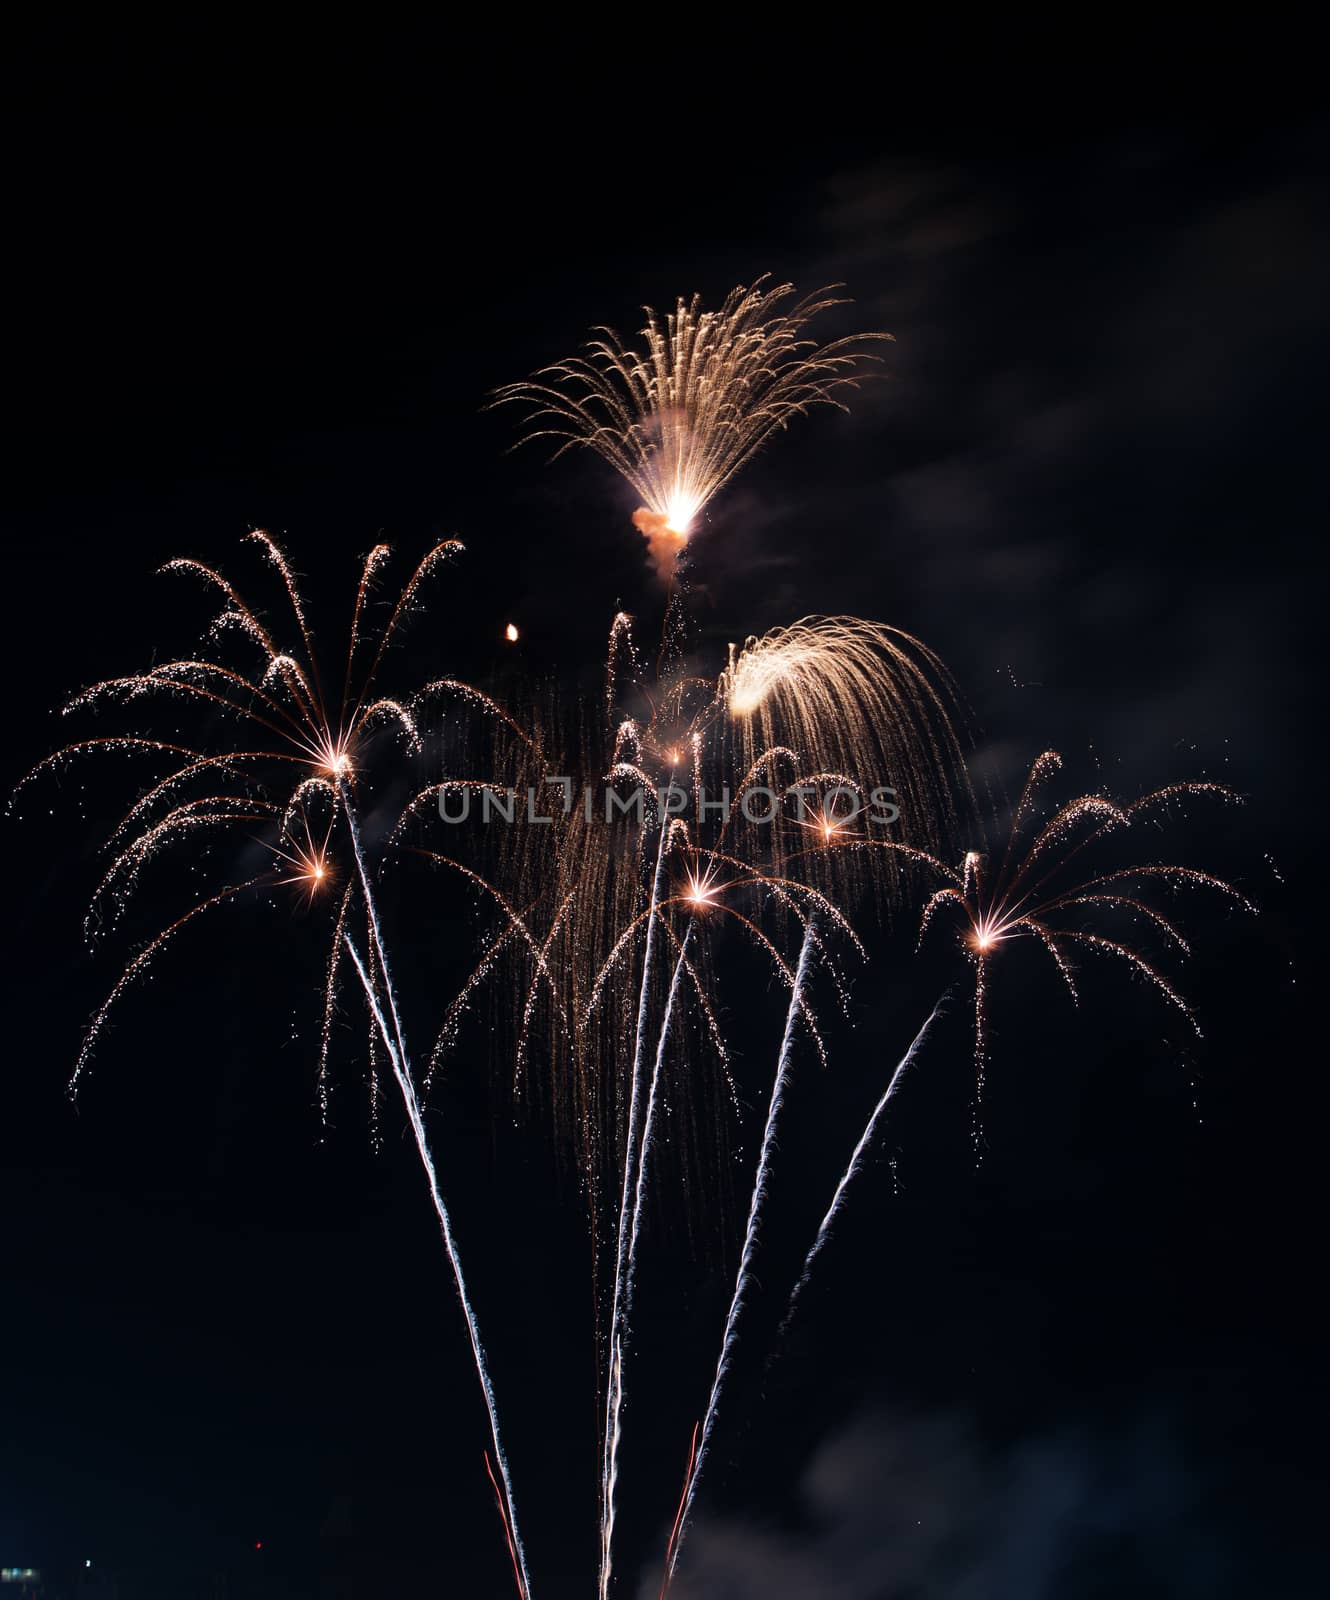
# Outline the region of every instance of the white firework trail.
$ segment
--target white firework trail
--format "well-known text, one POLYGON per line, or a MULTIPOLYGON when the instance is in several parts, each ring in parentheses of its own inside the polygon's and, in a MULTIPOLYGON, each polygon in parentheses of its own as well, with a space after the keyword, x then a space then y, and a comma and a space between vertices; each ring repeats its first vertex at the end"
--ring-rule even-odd
POLYGON ((779 1119, 791 1073, 796 1024, 805 1007, 804 995, 816 939, 814 919, 810 918, 805 926, 799 959, 794 977, 774 1086, 767 1116, 734 1291, 726 1321, 721 1350, 705 1414, 695 1460, 669 1563, 669 1577, 673 1576, 688 1525, 697 1488, 706 1458, 723 1385, 731 1365, 737 1341, 739 1316, 751 1281, 763 1202, 767 1193, 779 1119))
POLYGON ((630 1323, 638 1239, 647 1182, 648 1160, 652 1147, 663 1067, 681 977, 686 968, 687 949, 694 923, 690 922, 681 942, 669 989, 649 1092, 632 1218, 625 1285, 625 1321, 630 1323))
POLYGON ((628 1222, 630 1198, 636 1193, 638 1164, 642 1153, 637 1139, 652 956, 670 827, 669 818, 662 816, 646 932, 632 1072, 622 1194, 616 1233, 616 1265, 610 1327, 610 1346, 602 1459, 601 1559, 598 1592, 601 1600, 608 1600, 612 1563, 612 1545, 615 1517, 614 1497, 622 1395, 622 1347, 626 1321, 625 1294, 629 1241, 628 1222))
MULTIPOLYGON (((669 989, 652 1077, 642 1136, 624 1280, 623 1309, 623 1336, 615 1340, 613 1355, 613 1410, 608 1458, 610 1476, 608 1488, 611 1508, 618 1478, 618 1449, 622 1435, 622 1416, 625 1393, 623 1369, 627 1346, 627 1336, 632 1323, 632 1303, 636 1266, 636 1252, 647 1181, 648 1159, 652 1145, 661 1076, 681 976, 686 968, 686 951, 692 927, 691 922, 681 942, 669 989)), ((613 1515, 608 1534, 613 1532, 613 1515)), ((609 1576, 609 1565, 607 1561, 606 1582, 609 1576)))
POLYGON ((624 1382, 624 1358, 627 1348, 627 1332, 632 1325, 632 1290, 637 1272, 637 1233, 642 1225, 642 1206, 647 1194, 647 1158, 651 1153, 651 1135, 655 1129, 661 1079, 671 1023, 674 1019, 674 1004, 679 996, 679 980, 687 967, 688 939, 694 926, 688 923, 674 965, 656 1052, 656 1063, 651 1072, 651 1090, 647 1097, 647 1116, 642 1126, 642 1146, 632 1200, 632 1223, 627 1236, 627 1260, 624 1268, 623 1333, 616 1335, 613 1344, 613 1367, 610 1372, 610 1436, 607 1443, 609 1524, 605 1536, 605 1567, 602 1572, 602 1595, 607 1592, 610 1579, 610 1547, 608 1541, 615 1530, 613 1504, 619 1480, 619 1441, 623 1436, 624 1382))
POLYGON ((945 994, 937 1003, 894 1070, 886 1089, 878 1101, 855 1148, 850 1161, 838 1184, 832 1201, 820 1225, 813 1245, 806 1256, 800 1277, 791 1295, 786 1313, 778 1331, 777 1340, 783 1339, 791 1324, 800 1298, 810 1279, 815 1262, 826 1244, 833 1226, 843 1206, 847 1191, 861 1169, 864 1158, 902 1081, 914 1062, 932 1026, 940 1014, 946 999, 945 994))
POLYGON ((500 1436, 496 1400, 448 1211, 439 1183, 403 1041, 403 1032, 387 963, 375 899, 362 850, 357 819, 343 784, 343 797, 358 875, 366 902, 375 955, 392 1018, 391 1030, 379 1001, 378 992, 348 930, 342 936, 371 1009, 401 1095, 427 1181, 466 1323, 475 1366, 487 1409, 490 1431, 506 1504, 506 1521, 521 1600, 531 1600, 525 1551, 519 1533, 509 1467, 500 1436))

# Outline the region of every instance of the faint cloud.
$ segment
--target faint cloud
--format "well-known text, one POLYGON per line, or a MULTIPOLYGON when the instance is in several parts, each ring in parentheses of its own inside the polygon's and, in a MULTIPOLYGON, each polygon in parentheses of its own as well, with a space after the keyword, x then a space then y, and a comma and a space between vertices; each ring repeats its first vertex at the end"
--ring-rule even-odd
POLYGON ((1003 1449, 984 1445, 959 1421, 947 1419, 896 1421, 881 1416, 862 1421, 825 1445, 809 1467, 798 1494, 797 1525, 776 1529, 726 1520, 697 1526, 673 1600, 848 1600, 989 1600, 1006 1595, 1028 1600, 1155 1595, 1173 1597, 1251 1593, 1222 1525, 1217 1526, 1202 1477, 1183 1457, 1162 1422, 1136 1424, 1107 1437, 1072 1429, 1003 1449))

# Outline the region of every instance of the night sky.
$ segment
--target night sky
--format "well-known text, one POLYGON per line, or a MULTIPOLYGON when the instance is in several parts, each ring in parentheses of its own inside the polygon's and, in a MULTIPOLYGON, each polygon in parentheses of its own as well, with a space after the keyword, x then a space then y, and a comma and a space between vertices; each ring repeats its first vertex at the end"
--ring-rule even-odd
MULTIPOLYGON (((996 61, 869 63, 865 40, 826 40, 858 67, 834 94, 823 51, 790 44, 778 74, 712 40, 685 115, 670 109, 671 51, 661 46, 661 87, 573 52, 519 66, 495 48, 462 57, 446 32, 282 43, 251 34, 128 37, 51 24, 20 39, 7 71, 5 789, 67 736, 57 709, 79 686, 192 646, 210 613, 202 597, 153 573, 180 553, 253 572, 238 541, 255 525, 281 531, 315 603, 339 604, 380 536, 412 556, 455 534, 468 554, 409 645, 424 670, 505 682, 504 623, 519 622, 525 669, 570 683, 594 678, 613 611, 660 615, 628 491, 598 459, 521 449, 489 391, 571 351, 593 323, 635 329, 639 307, 698 291, 710 302, 760 274, 849 291, 829 331, 890 330, 882 379, 793 427, 716 500, 694 544, 691 581, 703 650, 818 610, 875 616, 923 637, 953 669, 974 715, 977 772, 1011 788, 1044 747, 1066 755, 1065 794, 1104 784, 1120 798, 1191 776, 1230 783, 1248 803, 1175 818, 1160 854, 1225 874, 1262 908, 1256 921, 1197 900, 1181 979, 1206 1037, 1118 972, 1088 969, 1079 1010, 1033 951, 1014 955, 995 1004, 986 1161, 976 1170, 968 1146, 969 1044, 962 982, 779 1362, 763 1364, 787 1284, 882 1078, 957 967, 942 942, 916 961, 910 919, 879 933, 824 1073, 806 1062, 760 1272, 765 1289, 676 1599, 960 1600, 1324 1594, 1324 1043, 1320 1030, 1326 306, 1325 130, 1299 69, 1258 59, 1004 73, 996 61), (706 94, 737 75, 749 88, 708 110, 706 94)), ((327 1135, 315 1107, 318 954, 297 913, 236 915, 166 956, 118 1013, 76 1109, 64 1089, 85 1023, 116 976, 115 947, 89 955, 79 933, 103 835, 134 780, 105 768, 101 784, 46 783, 6 820, 6 1039, 0 1083, 0 1565, 29 1563, 127 1599, 510 1594, 511 1579, 483 1466, 484 1423, 428 1200, 391 1104, 373 1150, 351 1029, 327 1135)), ((591 1594, 596 1551, 593 1369, 580 1204, 538 1129, 496 1114, 479 1048, 430 1111, 496 1374, 539 1600, 591 1594)), ((724 1313, 735 1230, 675 1219, 657 1238, 623 1497, 620 1594, 650 1596, 724 1313)), ((784 1002, 743 977, 731 995, 746 1109, 736 1148, 751 1162, 784 1002)), ((445 895, 412 929, 411 972, 459 961, 475 939, 469 901, 445 895)))

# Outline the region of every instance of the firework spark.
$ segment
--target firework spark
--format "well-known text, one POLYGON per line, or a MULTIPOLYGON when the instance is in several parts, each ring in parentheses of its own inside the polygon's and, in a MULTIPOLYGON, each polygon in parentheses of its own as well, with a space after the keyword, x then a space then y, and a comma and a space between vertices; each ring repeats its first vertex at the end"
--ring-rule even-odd
POLYGON ((798 299, 790 283, 769 287, 762 280, 734 289, 716 311, 704 311, 699 297, 678 300, 674 312, 663 316, 647 307, 641 347, 625 344, 614 331, 601 327, 583 353, 497 391, 495 403, 517 402, 527 409, 527 436, 561 439, 556 456, 575 446, 588 447, 609 461, 644 501, 632 519, 645 538, 658 573, 669 577, 705 506, 777 431, 818 404, 842 405, 844 392, 861 382, 870 342, 891 337, 883 334, 858 335, 819 345, 806 331, 814 317, 841 303, 831 286, 798 299))

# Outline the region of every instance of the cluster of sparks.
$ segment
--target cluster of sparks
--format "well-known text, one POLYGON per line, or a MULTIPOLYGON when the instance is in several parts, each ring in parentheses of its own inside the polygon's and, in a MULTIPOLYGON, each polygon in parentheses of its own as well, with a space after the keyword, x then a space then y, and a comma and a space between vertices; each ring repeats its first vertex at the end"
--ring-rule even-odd
POLYGON ((1153 888, 1206 890, 1252 914, 1256 908, 1229 883, 1213 875, 1183 866, 1146 862, 1082 876, 1076 870, 1083 851, 1180 800, 1211 797, 1230 802, 1238 798, 1224 786, 1204 781, 1169 785, 1122 806, 1103 794, 1083 795, 1066 802, 1032 829, 1040 791, 1062 764, 1059 753, 1047 750, 1034 762, 1014 811, 1007 840, 993 858, 967 850, 958 870, 909 847, 891 845, 928 864, 945 882, 925 900, 918 931, 921 942, 935 918, 951 914, 959 919, 961 942, 974 968, 974 1024, 977 1113, 982 1102, 987 1064, 987 1003, 992 962, 1014 939, 1029 938, 1046 951, 1074 1001, 1078 1000, 1074 955, 1080 950, 1124 964, 1174 1007, 1199 1035, 1197 1019, 1173 983, 1126 933, 1110 935, 1085 926, 1086 918, 1105 914, 1146 929, 1177 954, 1188 955, 1190 946, 1172 918, 1144 897, 1153 888))
MULTIPOLYGON (((108 863, 93 896, 89 932, 121 918, 144 874, 175 847, 211 861, 214 837, 240 834, 232 856, 260 851, 260 869, 213 887, 155 933, 124 968, 90 1025, 72 1075, 77 1087, 112 1009, 168 941, 197 916, 253 892, 282 888, 328 915, 318 1083, 324 1111, 341 973, 348 959, 365 1001, 373 1099, 382 1073, 398 1088, 442 1232, 490 1422, 489 1470, 521 1600, 532 1594, 494 1392, 423 1110, 433 1076, 486 987, 503 994, 513 1093, 567 1138, 589 1212, 600 1380, 600 1600, 611 1593, 626 1386, 634 1375, 634 1288, 646 1216, 665 1175, 702 1186, 728 1154, 720 1143, 737 1107, 717 994, 723 930, 734 929, 761 955, 789 999, 720 1352, 665 1556, 664 1597, 684 1544, 755 1280, 755 1256, 800 1035, 828 1059, 811 994, 819 966, 843 993, 836 947, 865 955, 849 914, 866 894, 900 905, 925 877, 919 935, 951 916, 973 975, 977 1114, 989 1056, 987 1001, 996 957, 1019 937, 1039 944, 1075 996, 1075 953, 1103 954, 1130 968, 1196 1025, 1173 981, 1117 925, 1132 919, 1180 955, 1187 942, 1147 892, 1201 888, 1250 911, 1231 884, 1190 868, 1152 863, 1079 872, 1082 854, 1175 800, 1229 794, 1208 782, 1169 787, 1127 805, 1086 794, 1043 816, 1040 796, 1061 761, 1049 751, 1034 764, 999 848, 947 856, 974 818, 954 688, 939 658, 909 635, 856 617, 811 617, 733 647, 717 676, 697 673, 684 646, 683 597, 673 591, 655 666, 645 666, 626 613, 613 619, 601 703, 569 711, 542 692, 507 707, 459 679, 439 678, 398 696, 379 694, 380 669, 430 576, 461 550, 454 540, 431 549, 386 609, 375 596, 390 551, 377 545, 363 563, 336 677, 324 679, 296 573, 275 540, 250 534, 283 591, 286 639, 217 570, 186 559, 167 568, 199 578, 221 602, 204 651, 84 690, 69 712, 169 703, 196 714, 199 737, 139 730, 79 740, 42 762, 27 779, 90 754, 135 755, 164 765, 112 830, 108 863), (431 1049, 413 1066, 374 884, 388 859, 424 861, 478 898, 493 917, 474 967, 446 1006, 431 1049), (523 791, 547 782, 552 771, 649 796, 645 810, 611 825, 576 804, 535 826, 440 831, 434 808, 451 797, 523 791), (410 784, 370 845, 360 831, 366 791, 391 739, 395 770, 422 771, 441 723, 428 708, 443 702, 468 768, 410 784), (888 836, 867 811, 876 784, 890 779, 904 837, 888 836), (756 826, 738 801, 756 783, 780 796, 777 813, 756 826), (734 798, 707 819, 700 797, 725 788, 734 798), (691 803, 677 816, 658 797, 673 792, 691 803)), ((709 500, 779 427, 854 382, 866 353, 863 338, 816 345, 804 330, 835 299, 756 284, 706 312, 695 299, 647 322, 640 351, 606 331, 585 353, 499 395, 531 406, 533 430, 596 449, 637 489, 645 505, 636 518, 666 571, 709 500)), ((879 1097, 834 1194, 790 1301, 787 1324, 903 1079, 941 1009, 935 1008, 879 1097)))
MULTIPOLYGON (((139 733, 104 735, 71 743, 41 763, 23 782, 81 757, 134 754, 151 758, 171 768, 143 789, 109 836, 110 860, 93 895, 87 925, 89 933, 123 916, 146 868, 177 845, 205 846, 214 835, 237 831, 260 840, 270 866, 242 882, 227 884, 156 933, 132 964, 135 977, 186 921, 251 889, 283 885, 297 888, 309 900, 340 888, 330 957, 326 1017, 332 1019, 340 940, 356 886, 337 863, 335 837, 340 816, 356 791, 360 763, 380 733, 389 733, 413 756, 423 752, 419 715, 435 684, 400 699, 376 693, 384 659, 429 577, 462 549, 455 540, 438 545, 418 564, 379 629, 366 629, 376 581, 390 556, 387 545, 374 546, 364 563, 354 601, 344 662, 333 691, 326 689, 297 577, 273 536, 258 530, 248 536, 275 573, 285 596, 293 639, 279 643, 274 631, 223 574, 190 558, 171 561, 163 571, 198 578, 222 603, 208 633, 209 650, 91 686, 66 705, 65 715, 167 701, 201 725, 199 739, 153 737, 139 733), (232 663, 223 646, 238 636, 245 659, 232 663)), ((76 1083, 122 987, 118 985, 88 1030, 75 1070, 76 1083)), ((321 1053, 321 1082, 327 1062, 327 1030, 321 1053)))
POLYGON ((699 297, 682 299, 664 316, 647 307, 640 347, 625 342, 612 330, 601 327, 583 352, 497 391, 497 403, 517 402, 527 409, 529 438, 548 436, 562 441, 556 454, 578 445, 590 448, 607 460, 636 491, 643 503, 632 519, 648 543, 657 571, 668 577, 708 503, 777 431, 818 404, 840 404, 843 392, 859 383, 871 341, 890 337, 882 334, 857 335, 820 344, 806 332, 813 318, 841 303, 829 288, 799 298, 790 283, 768 287, 762 281, 733 290, 717 310, 704 310, 699 297))

